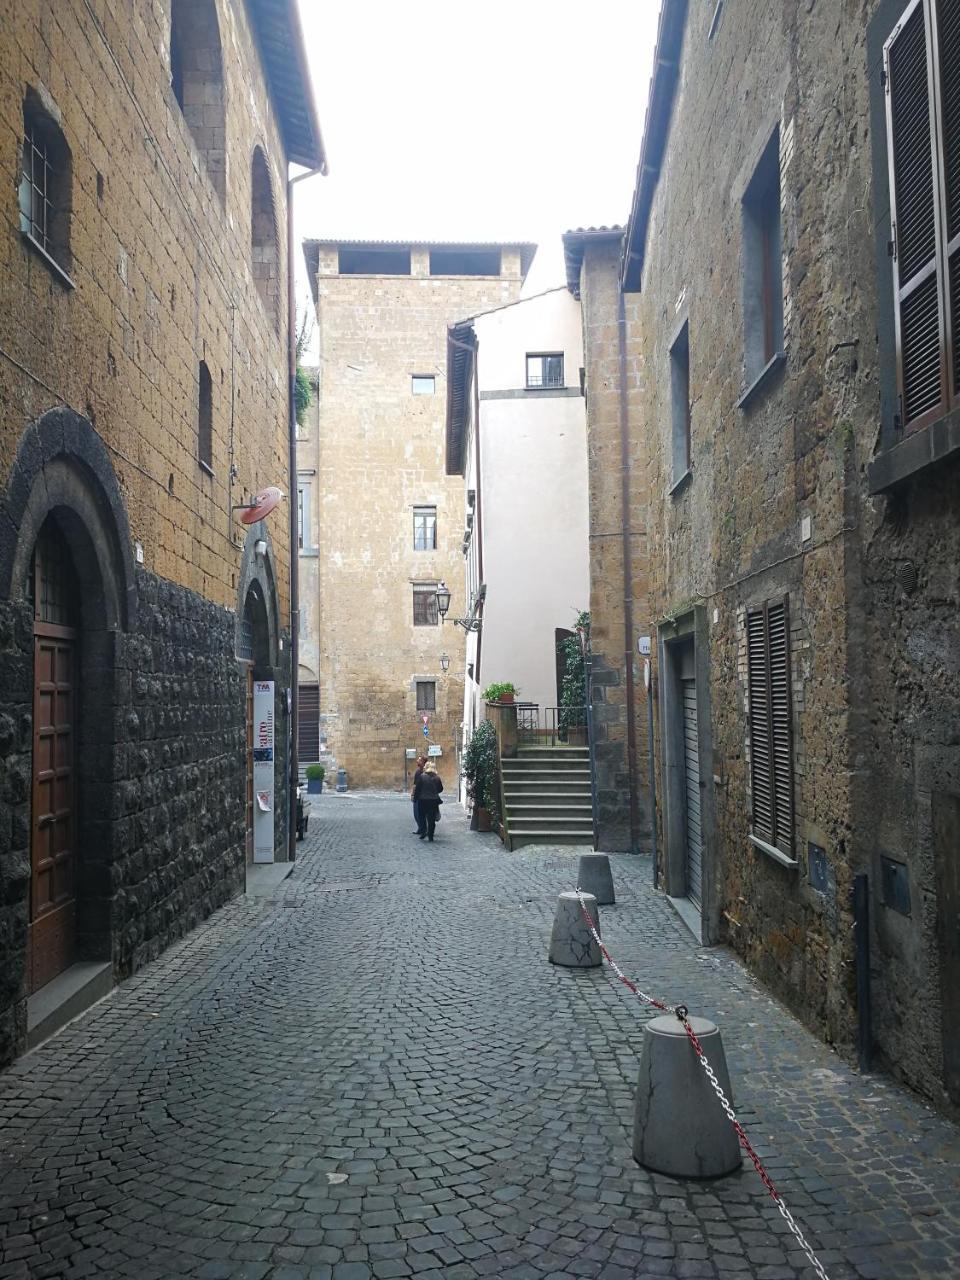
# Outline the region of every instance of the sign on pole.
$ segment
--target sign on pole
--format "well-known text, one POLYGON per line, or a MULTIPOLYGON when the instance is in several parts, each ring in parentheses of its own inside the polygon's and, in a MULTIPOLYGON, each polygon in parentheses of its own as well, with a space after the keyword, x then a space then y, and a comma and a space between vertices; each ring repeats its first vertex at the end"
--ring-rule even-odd
POLYGON ((274 863, 274 800, 275 780, 274 681, 255 681, 253 705, 253 788, 254 794, 253 817, 254 863, 274 863))

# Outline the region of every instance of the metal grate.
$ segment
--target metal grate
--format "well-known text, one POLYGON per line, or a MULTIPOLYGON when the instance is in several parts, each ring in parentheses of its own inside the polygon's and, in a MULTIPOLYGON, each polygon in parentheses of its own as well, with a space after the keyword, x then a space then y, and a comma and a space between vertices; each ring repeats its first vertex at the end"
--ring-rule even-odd
POLYGON ((51 235, 54 211, 52 196, 55 183, 55 172, 51 161, 49 144, 36 123, 27 122, 23 147, 20 196, 21 228, 52 256, 53 250, 51 235))

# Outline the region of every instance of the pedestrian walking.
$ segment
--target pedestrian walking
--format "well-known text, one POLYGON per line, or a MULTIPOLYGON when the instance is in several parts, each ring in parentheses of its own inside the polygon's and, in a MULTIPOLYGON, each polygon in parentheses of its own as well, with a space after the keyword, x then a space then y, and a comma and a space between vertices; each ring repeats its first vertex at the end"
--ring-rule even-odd
MULTIPOLYGON (((443 789, 442 781, 432 760, 428 760, 415 784, 414 791, 414 800, 419 801, 421 817, 425 823, 427 839, 433 843, 435 827, 439 813, 440 795, 443 789)), ((425 839, 424 834, 420 834, 420 839, 425 839)))
POLYGON ((426 823, 422 813, 419 799, 416 792, 416 787, 421 777, 424 767, 427 762, 427 757, 420 755, 416 761, 416 768, 413 780, 413 787, 411 793, 414 817, 417 830, 413 833, 423 838, 426 834, 426 823))

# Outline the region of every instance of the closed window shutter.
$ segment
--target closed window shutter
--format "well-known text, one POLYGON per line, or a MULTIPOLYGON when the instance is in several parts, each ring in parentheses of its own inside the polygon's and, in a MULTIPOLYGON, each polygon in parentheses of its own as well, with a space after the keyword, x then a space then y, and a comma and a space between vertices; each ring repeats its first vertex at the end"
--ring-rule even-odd
POLYGON ((937 0, 938 73, 939 77, 946 254, 946 272, 948 305, 947 314, 948 347, 951 367, 950 384, 953 401, 960 399, 960 0, 937 0))
POLYGON ((319 761, 319 685, 300 685, 298 692, 298 762, 303 763, 313 763, 319 761))
POLYGON ((944 411, 946 403, 946 340, 941 259, 936 120, 932 107, 931 73, 925 0, 913 0, 885 47, 888 137, 894 241, 894 274, 901 423, 907 429, 918 429, 944 411))
POLYGON ((793 852, 793 784, 792 729, 789 660, 789 622, 787 602, 785 598, 747 612, 747 635, 752 811, 753 835, 788 855, 793 852))

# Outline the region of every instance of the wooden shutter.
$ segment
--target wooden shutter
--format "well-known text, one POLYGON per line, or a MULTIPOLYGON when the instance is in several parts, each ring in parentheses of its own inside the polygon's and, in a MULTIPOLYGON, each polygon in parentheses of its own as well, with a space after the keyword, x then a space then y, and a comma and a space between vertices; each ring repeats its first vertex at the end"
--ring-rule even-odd
POLYGON ((298 762, 303 764, 317 762, 319 758, 319 685, 300 685, 298 692, 298 762))
POLYGON ((793 775, 788 606, 786 597, 747 612, 747 631, 752 808, 753 835, 792 856, 793 834, 793 775))
POLYGON ((942 213, 945 235, 946 325, 949 384, 952 402, 960 400, 960 0, 937 0, 936 15, 937 58, 936 63, 938 89, 943 201, 942 213))
POLYGON ((937 132, 932 89, 933 65, 925 0, 912 0, 885 46, 887 117, 893 233, 893 259, 901 426, 914 431, 939 417, 946 409, 946 333, 942 267, 937 132))

